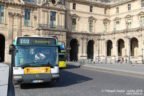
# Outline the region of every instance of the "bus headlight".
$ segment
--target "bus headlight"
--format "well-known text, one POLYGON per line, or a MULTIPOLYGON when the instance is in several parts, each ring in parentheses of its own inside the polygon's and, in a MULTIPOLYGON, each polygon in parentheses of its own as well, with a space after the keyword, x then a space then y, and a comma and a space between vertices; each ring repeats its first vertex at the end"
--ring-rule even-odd
POLYGON ((52 74, 52 77, 55 78, 59 78, 59 74, 52 74))
POLYGON ((20 75, 14 75, 14 80, 18 81, 22 80, 22 76, 20 75))

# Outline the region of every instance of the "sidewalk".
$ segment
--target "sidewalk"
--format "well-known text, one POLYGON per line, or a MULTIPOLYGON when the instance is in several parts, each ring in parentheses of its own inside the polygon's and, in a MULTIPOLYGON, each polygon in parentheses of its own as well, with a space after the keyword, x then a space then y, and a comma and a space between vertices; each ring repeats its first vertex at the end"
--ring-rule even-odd
POLYGON ((7 91, 8 79, 9 69, 8 65, 0 63, 0 96, 7 96, 7 91))
MULTIPOLYGON (((144 64, 83 64, 79 67, 86 69, 90 69, 98 71, 107 72, 113 73, 116 74, 126 75, 136 77, 143 78, 144 80, 144 64)), ((78 63, 75 63, 76 66, 77 64, 78 66, 81 64, 78 63)), ((74 64, 74 63, 70 62, 70 64, 74 64)))

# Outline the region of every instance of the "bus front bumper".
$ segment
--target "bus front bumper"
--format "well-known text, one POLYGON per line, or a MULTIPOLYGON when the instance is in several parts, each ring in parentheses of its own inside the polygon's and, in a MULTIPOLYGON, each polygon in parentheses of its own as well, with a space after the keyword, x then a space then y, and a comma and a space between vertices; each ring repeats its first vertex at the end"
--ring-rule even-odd
POLYGON ((31 83, 41 83, 53 81, 58 81, 59 79, 59 74, 25 74, 21 75, 14 75, 14 83, 17 84, 31 83))

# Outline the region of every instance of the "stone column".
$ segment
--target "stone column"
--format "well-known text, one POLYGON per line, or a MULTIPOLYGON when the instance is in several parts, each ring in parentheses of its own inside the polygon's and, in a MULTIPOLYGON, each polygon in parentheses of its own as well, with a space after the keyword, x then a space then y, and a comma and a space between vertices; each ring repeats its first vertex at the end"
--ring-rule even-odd
POLYGON ((111 62, 115 63, 117 61, 118 55, 118 45, 116 40, 115 39, 113 43, 112 41, 112 58, 110 58, 114 60, 111 62))
POLYGON ((18 30, 17 34, 18 36, 22 36, 22 16, 20 15, 18 15, 18 19, 19 21, 18 26, 18 30))
POLYGON ((58 12, 56 12, 57 16, 56 14, 56 26, 59 27, 60 25, 60 13, 58 12))
POLYGON ((86 59, 87 59, 87 47, 88 39, 84 38, 83 41, 83 58, 86 59))
POLYGON ((13 44, 13 28, 14 18, 14 14, 13 13, 9 13, 9 23, 8 27, 9 25, 8 30, 8 34, 9 42, 12 42, 9 44, 13 44))
POLYGON ((83 59, 81 58, 82 54, 82 50, 81 52, 82 48, 82 40, 81 39, 77 39, 78 41, 78 60, 83 59))
POLYGON ((139 58, 137 59, 139 59, 138 63, 142 63, 143 61, 143 52, 144 54, 143 50, 143 46, 142 48, 143 42, 142 38, 143 40, 142 36, 143 38, 142 34, 140 35, 139 35, 137 39, 138 39, 138 54, 139 58))
POLYGON ((97 46, 98 48, 97 44, 97 40, 95 38, 94 43, 94 59, 97 55, 97 46))
POLYGON ((115 41, 111 43, 113 43, 112 46, 112 55, 116 57, 118 57, 118 45, 116 40, 113 40, 115 41))

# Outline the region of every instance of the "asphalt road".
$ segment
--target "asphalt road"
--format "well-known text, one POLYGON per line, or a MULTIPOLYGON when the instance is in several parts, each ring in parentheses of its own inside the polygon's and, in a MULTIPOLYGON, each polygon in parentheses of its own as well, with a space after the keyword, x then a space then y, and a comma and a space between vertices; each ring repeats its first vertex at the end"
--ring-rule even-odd
POLYGON ((16 87, 15 92, 16 90, 16 96, 144 96, 144 79, 142 79, 131 77, 125 76, 109 73, 100 72, 92 70, 82 69, 76 66, 71 65, 66 69, 61 70, 61 78, 60 82, 53 85, 54 84, 39 84, 27 85, 23 86, 23 89, 16 87))

